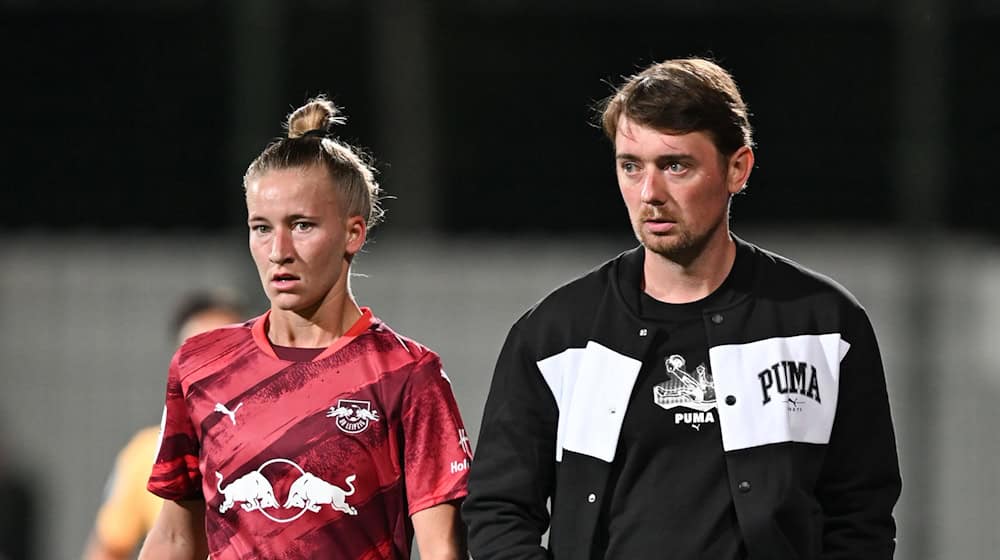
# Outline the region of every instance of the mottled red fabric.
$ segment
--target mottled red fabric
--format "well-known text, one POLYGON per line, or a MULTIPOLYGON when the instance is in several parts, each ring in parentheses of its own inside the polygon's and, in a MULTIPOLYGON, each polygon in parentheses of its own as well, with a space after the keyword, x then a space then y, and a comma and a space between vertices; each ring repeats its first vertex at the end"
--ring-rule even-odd
POLYGON ((278 359, 263 333, 267 314, 239 326, 223 328, 191 338, 177 352, 170 366, 162 439, 148 488, 166 500, 201 499, 206 500, 206 531, 213 560, 326 558, 351 559, 409 559, 413 531, 409 516, 418 510, 465 496, 470 450, 459 411, 438 356, 422 345, 396 334, 367 310, 361 322, 310 362, 294 362, 278 359))

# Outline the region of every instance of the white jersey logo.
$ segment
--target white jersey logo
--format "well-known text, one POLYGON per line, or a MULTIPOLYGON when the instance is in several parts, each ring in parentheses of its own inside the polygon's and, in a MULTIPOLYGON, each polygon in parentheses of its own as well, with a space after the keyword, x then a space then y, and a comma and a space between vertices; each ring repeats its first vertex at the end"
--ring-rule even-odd
POLYGON ((244 405, 241 401, 235 408, 230 411, 225 405, 221 403, 217 403, 214 408, 214 412, 222 413, 228 416, 234 426, 236 425, 236 421, 235 417, 236 411, 244 405))
POLYGON ((245 512, 257 511, 269 519, 279 523, 287 523, 299 518, 307 511, 315 513, 320 511, 324 505, 329 504, 331 508, 349 515, 357 515, 357 510, 347 502, 347 498, 355 493, 356 489, 353 483, 358 475, 352 474, 345 478, 346 490, 325 481, 314 474, 306 471, 293 461, 280 458, 267 461, 256 470, 246 474, 223 487, 224 476, 216 471, 218 480, 217 489, 224 498, 218 509, 220 514, 224 514, 238 503, 245 512), (274 493, 272 484, 267 475, 274 472, 265 472, 269 466, 283 463, 298 471, 298 476, 290 486, 287 497, 281 506, 274 493), (296 514, 289 516, 282 516, 283 510, 298 509, 296 514))
POLYGON ((370 401, 339 399, 336 407, 330 407, 326 417, 336 418, 336 424, 343 431, 347 433, 354 434, 359 433, 367 429, 370 423, 380 420, 378 412, 372 409, 370 401))
POLYGON ((470 438, 467 435, 466 430, 463 428, 458 430, 459 440, 459 445, 466 457, 461 461, 452 461, 450 464, 450 474, 456 474, 468 470, 471 465, 470 461, 473 457, 470 438))
POLYGON ((466 456, 470 459, 473 457, 470 438, 468 437, 465 429, 458 429, 459 435, 459 444, 466 456))
POLYGON ((219 512, 223 514, 234 506, 237 502, 242 502, 241 507, 248 512, 265 508, 277 508, 278 504, 275 498, 273 489, 269 481, 259 471, 253 471, 228 484, 224 489, 222 486, 223 476, 220 472, 215 473, 218 479, 217 486, 218 491, 226 497, 219 508, 219 512))
POLYGON ((284 506, 285 508, 298 507, 314 512, 320 511, 322 505, 329 504, 332 508, 351 515, 357 515, 356 509, 347 503, 346 498, 354 494, 355 490, 353 483, 357 476, 353 474, 345 478, 345 482, 351 490, 346 491, 317 477, 311 473, 305 472, 292 485, 289 492, 289 497, 284 506))

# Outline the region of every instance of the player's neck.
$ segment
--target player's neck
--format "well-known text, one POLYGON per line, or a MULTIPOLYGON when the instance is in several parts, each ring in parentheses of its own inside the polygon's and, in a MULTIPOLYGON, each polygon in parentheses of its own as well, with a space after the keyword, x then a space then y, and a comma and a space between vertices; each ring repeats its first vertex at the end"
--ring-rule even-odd
POLYGON ((274 345, 303 348, 325 348, 347 331, 362 316, 362 312, 351 294, 347 290, 336 293, 332 293, 313 308, 305 310, 285 310, 273 308, 269 317, 268 338, 274 345))
POLYGON ((705 298, 719 288, 728 276, 735 261, 736 247, 734 242, 726 231, 725 237, 709 243, 695 258, 683 263, 675 261, 646 249, 645 253, 642 290, 655 299, 668 303, 689 303, 705 298))

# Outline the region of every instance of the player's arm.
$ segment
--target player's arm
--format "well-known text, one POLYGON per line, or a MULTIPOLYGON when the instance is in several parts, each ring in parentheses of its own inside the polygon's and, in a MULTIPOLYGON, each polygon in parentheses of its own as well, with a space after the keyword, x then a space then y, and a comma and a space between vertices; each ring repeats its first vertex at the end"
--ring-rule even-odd
POLYGON ((139 560, 203 560, 208 557, 208 549, 205 531, 205 502, 201 500, 172 501, 166 500, 155 523, 146 539, 139 556, 139 560))
POLYGON ((855 322, 855 328, 844 337, 851 345, 841 364, 840 385, 836 416, 822 472, 815 492, 823 510, 823 560, 887 560, 893 557, 895 545, 895 525, 892 512, 901 490, 901 484, 895 440, 882 363, 875 335, 867 316, 859 308, 855 322))
POLYGON ((439 357, 428 350, 413 366, 401 397, 401 426, 405 441, 405 451, 403 459, 404 477, 411 521, 420 558, 430 560, 455 560, 468 558, 464 526, 460 516, 460 504, 466 495, 468 468, 471 450, 450 381, 442 368, 439 357))
MULTIPOLYGON (((98 512, 94 527, 89 537, 82 560, 127 560, 132 557, 137 545, 141 543, 144 533, 139 525, 137 512, 130 508, 136 502, 128 500, 127 473, 123 473, 120 460, 112 475, 111 490, 98 512)), ((143 481, 137 481, 141 488, 143 481)))
POLYGON ((83 558, 86 560, 129 560, 131 551, 116 550, 100 540, 96 532, 92 532, 89 538, 83 558))
POLYGON ((182 347, 173 357, 168 375, 165 406, 156 456, 146 489, 165 500, 142 547, 140 560, 203 560, 208 556, 205 529, 205 500, 201 493, 201 474, 199 470, 200 442, 190 415, 180 377, 182 347))
POLYGON ((415 513, 411 517, 420 558, 426 560, 451 560, 464 559, 468 557, 466 547, 464 526, 460 520, 458 502, 446 502, 422 510, 415 513))
POLYGON ((93 530, 90 536, 83 556, 84 560, 127 560, 132 556, 148 530, 137 510, 141 509, 141 496, 136 497, 136 492, 145 492, 145 477, 138 473, 149 471, 137 465, 137 455, 144 454, 143 461, 150 452, 143 446, 143 441, 137 434, 118 454, 106 488, 106 495, 96 517, 93 530))

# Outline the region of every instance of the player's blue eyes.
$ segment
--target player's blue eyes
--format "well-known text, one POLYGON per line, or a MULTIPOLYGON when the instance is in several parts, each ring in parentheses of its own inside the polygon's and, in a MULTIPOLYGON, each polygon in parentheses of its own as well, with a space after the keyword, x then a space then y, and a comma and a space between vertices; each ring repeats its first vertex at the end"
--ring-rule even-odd
MULTIPOLYGON (((312 230, 315 226, 315 224, 310 222, 296 222, 292 224, 291 229, 298 232, 306 232, 312 230)), ((250 230, 257 234, 265 234, 269 233, 273 230, 270 226, 262 224, 259 224, 250 226, 250 230)))

